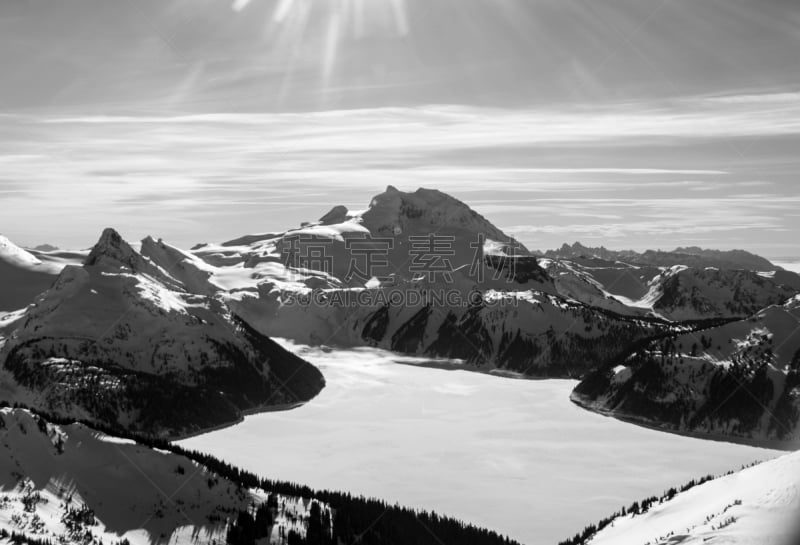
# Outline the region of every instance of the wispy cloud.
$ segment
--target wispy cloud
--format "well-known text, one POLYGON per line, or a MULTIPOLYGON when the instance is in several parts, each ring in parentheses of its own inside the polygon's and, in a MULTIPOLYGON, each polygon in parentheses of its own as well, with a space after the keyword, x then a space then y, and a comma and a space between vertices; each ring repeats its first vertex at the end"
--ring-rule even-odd
POLYGON ((711 103, 734 104, 752 104, 756 103, 763 104, 796 104, 800 103, 800 91, 794 91, 792 92, 776 92, 770 93, 766 92, 746 94, 735 94, 712 96, 704 98, 703 100, 711 103))
MULTIPOLYGON (((800 135, 800 100, 781 102, 782 108, 775 108, 772 100, 735 100, 729 97, 725 99, 688 99, 671 104, 647 103, 566 108, 562 110, 511 110, 458 106, 435 106, 408 108, 384 108, 284 114, 203 114, 172 116, 90 116, 45 118, 37 121, 50 124, 75 125, 137 126, 144 130, 149 125, 157 125, 177 131, 184 125, 200 126, 241 136, 249 136, 248 131, 266 130, 289 140, 274 138, 269 144, 296 149, 299 144, 309 149, 372 149, 401 144, 411 149, 426 148, 521 144, 525 143, 546 144, 617 141, 621 139, 644 138, 664 139, 673 138, 692 139, 800 135)), ((203 129, 185 129, 186 133, 203 129)))
POLYGON ((291 114, 216 114, 173 116, 16 116, 5 119, 0 159, 6 179, 25 180, 25 193, 3 193, 9 207, 3 219, 23 225, 31 221, 54 225, 63 217, 81 217, 80 224, 58 228, 61 234, 90 241, 106 223, 129 222, 144 234, 153 233, 186 244, 290 226, 320 217, 330 205, 341 203, 360 209, 388 183, 409 190, 421 186, 438 188, 458 196, 495 221, 521 226, 530 246, 600 232, 639 246, 658 243, 657 236, 689 238, 714 233, 719 247, 729 244, 724 238, 735 233, 757 246, 759 239, 777 243, 797 221, 787 216, 799 191, 786 168, 771 171, 770 165, 796 165, 797 160, 787 143, 800 136, 800 105, 775 110, 768 102, 708 102, 689 98, 677 104, 642 103, 586 109, 512 111, 492 108, 437 106, 421 108, 386 108, 291 114), (741 152, 736 139, 755 138, 768 146, 741 152))

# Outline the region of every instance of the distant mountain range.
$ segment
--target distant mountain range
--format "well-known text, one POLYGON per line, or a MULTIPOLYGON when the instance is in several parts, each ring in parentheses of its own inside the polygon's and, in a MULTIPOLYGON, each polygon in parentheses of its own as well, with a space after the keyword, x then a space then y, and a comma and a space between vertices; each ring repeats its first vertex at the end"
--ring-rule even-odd
POLYGON ((725 251, 705 249, 697 247, 679 247, 672 251, 650 250, 641 253, 630 250, 616 251, 607 249, 601 246, 596 248, 587 247, 578 242, 571 245, 565 244, 557 250, 549 250, 540 255, 547 257, 562 259, 573 259, 596 258, 614 262, 621 261, 629 264, 640 265, 663 266, 668 267, 679 264, 689 267, 715 267, 725 269, 741 269, 753 271, 769 271, 782 270, 767 259, 743 250, 731 250, 725 251))
MULTIPOLYGON (((771 308, 780 308, 800 292, 800 277, 748 252, 679 248, 674 251, 618 252, 575 244, 537 256, 462 202, 437 190, 420 189, 408 194, 390 186, 359 213, 337 205, 317 220, 283 232, 248 235, 220 244, 201 244, 187 251, 147 237, 138 252, 109 229, 89 253, 25 251, 5 240, 0 257, 0 302, 8 312, 0 317, 0 355, 5 361, 5 396, 47 405, 49 411, 123 423, 133 429, 152 428, 169 435, 236 420, 243 411, 266 406, 288 406, 310 399, 324 384, 319 372, 272 345, 270 335, 312 344, 380 347, 403 353, 451 360, 463 368, 518 376, 585 378, 575 399, 590 408, 675 429, 679 427, 730 436, 787 439, 776 430, 797 426, 799 402, 792 391, 791 366, 764 360, 774 392, 766 407, 780 408, 774 424, 724 426, 741 415, 721 411, 707 425, 698 420, 704 404, 712 405, 729 387, 723 380, 704 401, 670 403, 661 412, 644 405, 637 372, 629 386, 639 397, 626 396, 609 378, 610 370, 657 352, 656 343, 717 332, 722 348, 743 341, 733 323, 749 323, 771 308), (201 411, 196 402, 182 403, 182 412, 173 412, 166 391, 177 390, 187 400, 208 397, 201 411), (156 397, 151 413, 136 402, 146 390, 156 397)), ((680 384, 698 393, 732 370, 721 354, 709 354, 703 371, 688 371, 687 357, 668 360, 688 373, 680 384)), ((790 333, 771 330, 769 324, 763 325, 776 347, 790 333)), ((694 343, 685 342, 669 354, 685 353, 694 343)), ((667 399, 682 398, 680 392, 663 392, 667 399)))
MULTIPOLYGON (((264 480, 206 456, 184 452, 163 440, 237 422, 249 411, 287 409, 312 399, 325 385, 321 372, 269 339, 273 335, 319 345, 376 346, 403 353, 446 359, 454 367, 519 377, 580 377, 571 399, 588 410, 668 431, 797 449, 800 415, 800 277, 748 252, 679 248, 674 251, 618 252, 575 245, 536 255, 461 202, 434 189, 405 193, 390 186, 359 213, 338 205, 317 220, 280 233, 255 234, 184 250, 147 236, 136 249, 110 228, 89 251, 25 250, 0 237, 0 400, 20 407, 0 409, 0 489, 0 543, 149 543, 167 539, 180 543, 290 543, 324 545, 360 541, 373 544, 438 543, 512 544, 502 536, 449 519, 338 493, 264 480), (187 525, 140 477, 178 492, 169 500, 200 522, 187 525)), ((727 477, 650 498, 588 528, 567 543, 704 542, 715 537, 766 535, 779 539, 778 524, 790 508, 797 457, 793 455, 727 477), (747 522, 767 504, 776 524, 766 530, 747 522)))

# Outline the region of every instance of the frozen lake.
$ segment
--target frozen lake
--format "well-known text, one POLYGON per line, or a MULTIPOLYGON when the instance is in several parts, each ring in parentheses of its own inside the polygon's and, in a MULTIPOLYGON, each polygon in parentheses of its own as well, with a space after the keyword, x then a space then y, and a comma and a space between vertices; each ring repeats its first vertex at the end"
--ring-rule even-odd
POLYGON ((238 425, 180 442, 185 447, 204 451, 266 477, 303 483, 315 488, 339 489, 446 514, 501 532, 529 545, 555 544, 623 506, 708 473, 719 474, 750 462, 775 457, 779 452, 733 444, 700 440, 653 431, 590 413, 573 405, 567 398, 576 382, 564 380, 530 381, 508 379, 463 371, 452 371, 397 364, 414 360, 371 349, 341 350, 329 352, 282 343, 319 367, 326 377, 327 386, 313 402, 292 411, 255 414, 238 425))
POLYGON ((792 261, 774 261, 773 263, 776 265, 793 272, 800 273, 800 261, 794 260, 792 261))

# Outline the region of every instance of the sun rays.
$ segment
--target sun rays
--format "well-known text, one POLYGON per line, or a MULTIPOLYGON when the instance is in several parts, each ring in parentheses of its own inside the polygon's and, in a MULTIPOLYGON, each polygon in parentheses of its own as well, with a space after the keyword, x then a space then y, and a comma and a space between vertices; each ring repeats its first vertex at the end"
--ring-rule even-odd
MULTIPOLYGON (((268 16, 264 24, 267 32, 285 53, 286 70, 280 86, 280 95, 284 96, 289 92, 290 82, 301 53, 311 43, 315 44, 318 70, 323 92, 333 87, 339 59, 345 42, 356 42, 377 36, 387 39, 403 40, 410 32, 409 14, 405 0, 333 0, 322 2, 315 0, 276 0, 269 3, 268 16), (312 29, 315 35, 309 35, 312 29)), ((232 10, 245 16, 251 7, 265 6, 257 0, 233 0, 232 10)))

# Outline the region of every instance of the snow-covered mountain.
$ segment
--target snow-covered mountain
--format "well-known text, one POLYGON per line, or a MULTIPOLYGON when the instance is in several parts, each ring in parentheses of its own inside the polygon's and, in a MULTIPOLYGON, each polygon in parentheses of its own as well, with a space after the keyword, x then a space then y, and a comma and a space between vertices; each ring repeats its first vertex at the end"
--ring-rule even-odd
POLYGON ((784 304, 767 307, 749 318, 732 322, 705 330, 665 337, 633 350, 629 356, 589 374, 573 393, 573 400, 586 407, 603 413, 675 431, 718 436, 780 442, 784 448, 800 447, 800 296, 795 296, 784 304))
MULTIPOLYGON (((21 535, 28 539, 62 543, 129 543, 133 545, 149 545, 157 542, 210 544, 225 542, 227 525, 234 522, 239 512, 268 502, 269 495, 261 490, 248 490, 185 457, 100 433, 81 424, 55 425, 22 409, 6 409, 0 409, 0 533, 21 535)), ((278 530, 280 524, 305 533, 303 524, 291 526, 289 511, 275 510, 271 543, 279 543, 278 530)), ((307 515, 309 504, 293 497, 276 496, 272 501, 287 502, 300 516, 307 515)))
POLYGON ((310 287, 361 287, 378 282, 382 284, 418 281, 439 286, 444 282, 471 286, 475 284, 484 289, 514 285, 552 286, 552 282, 538 266, 535 258, 520 244, 462 202, 437 190, 419 189, 412 193, 402 192, 389 185, 386 191, 374 197, 366 211, 352 212, 341 206, 336 206, 319 220, 284 232, 245 236, 219 245, 206 244, 193 248, 192 252, 211 265, 224 268, 239 267, 251 270, 250 281, 276 276, 293 275, 310 287), (514 275, 509 265, 514 260, 514 275))
MULTIPOLYGON (((456 358, 487 369, 504 369, 536 375, 573 376, 620 354, 628 345, 670 327, 658 322, 742 317, 792 296, 798 291, 775 280, 777 272, 759 273, 742 270, 725 270, 606 261, 596 256, 571 259, 537 258, 465 204, 438 191, 422 189, 407 194, 391 187, 373 199, 366 211, 352 212, 339 205, 317 221, 286 232, 247 236, 219 245, 203 245, 191 251, 211 268, 209 282, 225 289, 232 309, 263 333, 315 344, 372 345, 412 354, 456 358), (429 236, 447 237, 434 255, 420 256, 414 244, 429 236), (369 252, 380 253, 378 264, 366 275, 352 274, 369 252), (452 300, 427 305, 422 293, 453 294, 452 300), (394 303, 375 303, 400 293, 394 303), (476 305, 468 301, 477 292, 476 305), (378 240, 386 243, 381 254, 378 240), (409 293, 417 303, 409 304, 409 293)), ((738 252, 721 253, 725 259, 734 259, 738 252)), ((673 260, 690 254, 673 254, 673 260)), ((195 267, 187 257, 186 266, 195 267)))
MULTIPOLYGON (((229 388, 222 397, 210 392, 212 421, 225 420, 264 400, 251 389, 270 390, 268 375, 277 371, 256 365, 263 336, 278 336, 316 345, 375 346, 413 355, 452 358, 473 369, 537 376, 578 377, 599 366, 614 365, 648 342, 749 315, 798 294, 800 277, 746 252, 716 252, 692 248, 639 254, 571 246, 546 258, 536 256, 462 202, 439 191, 423 189, 407 193, 390 186, 359 212, 337 205, 319 219, 284 232, 249 235, 219 244, 203 244, 186 251, 148 237, 137 252, 112 232, 107 232, 80 266, 65 266, 51 288, 23 313, 0 315, 0 339, 9 338, 0 356, 8 355, 15 385, 26 384, 23 396, 45 395, 48 407, 80 412, 58 394, 30 386, 38 380, 72 376, 77 364, 91 367, 94 379, 78 388, 128 388, 131 392, 160 391, 143 383, 155 377, 189 388, 188 399, 204 389, 215 373, 222 373, 229 388), (145 379, 132 379, 134 373, 145 373, 145 379)), ((162 418, 163 410, 147 417, 121 408, 128 396, 92 396, 92 410, 125 415, 131 422, 162 418)), ((270 400, 284 403, 314 395, 312 372, 296 386, 300 395, 269 394, 270 400)), ((45 252, 28 252, 32 259, 47 260, 45 252)), ((181 415, 190 421, 199 415, 181 415)))
POLYGON ((653 288, 653 282, 663 272, 660 267, 631 265, 620 261, 613 262, 597 258, 578 258, 570 260, 564 259, 543 258, 538 261, 554 280, 558 293, 591 306, 602 308, 621 314, 634 316, 656 315, 653 309, 654 297, 658 293, 653 288))
POLYGON ((40 293, 47 289, 55 279, 59 271, 39 259, 34 255, 16 245, 7 238, 0 235, 0 312, 17 310, 27 305, 40 293))
POLYGON ((385 192, 374 197, 367 210, 358 215, 361 225, 366 228, 373 237, 388 237, 395 241, 395 247, 390 262, 397 265, 401 272, 406 272, 406 268, 401 265, 409 261, 409 237, 427 237, 433 234, 440 238, 451 237, 451 241, 447 246, 451 263, 455 269, 470 265, 476 251, 471 245, 477 244, 480 235, 484 241, 482 249, 486 254, 502 252, 522 256, 531 255, 527 249, 461 201, 440 191, 421 188, 412 193, 400 191, 389 185, 385 192))
POLYGON ((50 287, 63 268, 68 265, 80 265, 88 255, 88 251, 61 251, 55 248, 46 251, 21 248, 5 237, 0 234, 0 314, 21 309, 34 301, 35 297, 50 287))
POLYGON ((776 271, 781 269, 765 258, 743 250, 729 250, 725 251, 705 249, 694 247, 677 248, 673 251, 647 250, 642 253, 630 250, 617 251, 609 250, 604 247, 595 248, 584 246, 579 241, 571 245, 565 244, 559 249, 546 251, 543 255, 550 258, 569 259, 597 258, 612 262, 621 261, 629 264, 668 267, 676 265, 682 265, 687 267, 704 268, 711 267, 725 269, 741 269, 755 271, 776 271))
POLYGON ((647 314, 675 321, 748 316, 767 306, 779 303, 800 292, 800 275, 781 269, 764 258, 741 250, 724 251, 708 250, 695 247, 679 248, 672 252, 648 250, 642 253, 586 247, 577 242, 545 253, 546 258, 541 262, 555 279, 560 291, 587 303, 631 315, 647 314))
POLYGON ((388 305, 380 308, 363 321, 362 337, 374 346, 409 354, 459 359, 479 369, 506 371, 526 376, 578 377, 596 366, 620 356, 622 347, 659 333, 668 327, 662 324, 623 317, 556 296, 536 291, 519 292, 487 292, 480 304, 464 307, 453 306, 444 308, 431 305, 418 308, 398 308, 388 305))
MULTIPOLYGON (((408 194, 391 187, 373 199, 366 211, 354 213, 337 206, 317 221, 283 233, 248 236, 219 245, 202 245, 191 252, 205 261, 211 273, 208 282, 224 288, 230 308, 262 333, 314 344, 371 345, 409 354, 453 358, 487 371, 498 369, 534 376, 578 376, 595 365, 620 354, 620 348, 669 327, 665 324, 626 317, 626 306, 601 292, 585 278, 580 281, 598 295, 589 297, 554 279, 527 250, 460 201, 435 190, 420 189, 408 194), (377 266, 365 275, 352 274, 352 267, 365 268, 364 253, 379 250, 379 241, 385 244, 377 266), (437 239, 424 251, 418 248, 433 237, 437 239), (294 247, 303 243, 303 236, 311 248, 294 247)), ((183 262, 193 267, 191 257, 183 262)))
POLYGON ((798 292, 768 277, 777 273, 638 265, 592 257, 568 259, 537 258, 465 204, 438 191, 421 189, 409 194, 392 187, 373 198, 366 211, 352 212, 338 205, 319 220, 285 232, 246 236, 219 245, 205 244, 191 250, 206 266, 187 255, 182 266, 203 271, 202 283, 222 288, 231 308, 264 334, 289 338, 311 344, 371 345, 411 354, 455 358, 486 369, 503 369, 535 375, 573 376, 620 355, 631 343, 662 333, 668 320, 699 320, 744 316, 798 292), (446 237, 428 246, 428 255, 417 250, 426 238, 446 237), (378 254, 368 275, 362 273, 369 253, 378 254), (452 295, 430 305, 423 294, 452 295))
POLYGON ((676 266, 663 271, 653 282, 651 290, 654 311, 658 314, 674 321, 720 317, 741 317, 750 315, 767 306, 781 303, 798 292, 789 285, 776 283, 772 276, 744 270, 726 270, 714 268, 699 269, 676 266))
POLYGON ((636 503, 599 523, 590 526, 572 540, 565 541, 561 545, 678 545, 698 545, 710 543, 720 545, 796 545, 800 540, 800 451, 713 479, 707 478, 694 481, 679 489, 673 488, 659 497, 652 497, 636 503))
POLYGON ((181 545, 270 545, 274 544, 325 545, 360 542, 381 545, 404 543, 439 545, 442 541, 480 545, 519 545, 499 535, 434 513, 408 509, 338 492, 316 491, 301 485, 263 479, 206 455, 186 451, 165 442, 145 440, 136 441, 92 429, 81 423, 56 422, 22 409, 1 408, 0 413, 0 543, 39 545, 44 543, 83 544, 152 545, 158 543, 181 545))
POLYGON ((621 261, 610 262, 596 257, 582 257, 571 260, 544 258, 539 261, 554 279, 558 292, 590 305, 629 315, 647 315, 673 321, 698 320, 717 318, 744 317, 772 304, 777 304, 800 292, 800 276, 790 271, 773 271, 763 272, 740 269, 699 268, 676 264, 669 267, 626 263, 621 261))
MULTIPOLYGON (((179 434, 238 420, 243 411, 262 407, 289 406, 312 398, 325 384, 318 370, 258 333, 232 313, 223 298, 206 292, 197 294, 193 280, 204 278, 202 273, 181 264, 166 268, 135 250, 112 229, 106 229, 82 266, 65 266, 50 289, 38 297, 34 303, 3 326, 0 351, 4 376, 0 384, 0 399, 20 401, 54 414, 75 416, 159 434, 179 434)), ((173 256, 170 249, 147 238, 142 245, 145 252, 165 262, 173 256)), ((192 259, 181 252, 178 257, 192 259)))
MULTIPOLYGON (((666 332, 671 326, 665 323, 621 316, 536 290, 509 292, 486 291, 471 304, 463 305, 460 300, 453 304, 442 303, 403 305, 389 303, 359 306, 358 299, 364 292, 330 290, 319 295, 327 301, 318 305, 313 300, 300 304, 284 304, 276 291, 265 292, 259 297, 245 296, 231 304, 241 316, 261 331, 274 336, 292 338, 304 343, 347 346, 373 346, 411 355, 460 360, 465 367, 477 370, 517 373, 522 376, 578 377, 595 366, 622 355, 628 344, 666 332)), ((393 292, 385 289, 370 290, 374 299, 389 298, 393 292)))

